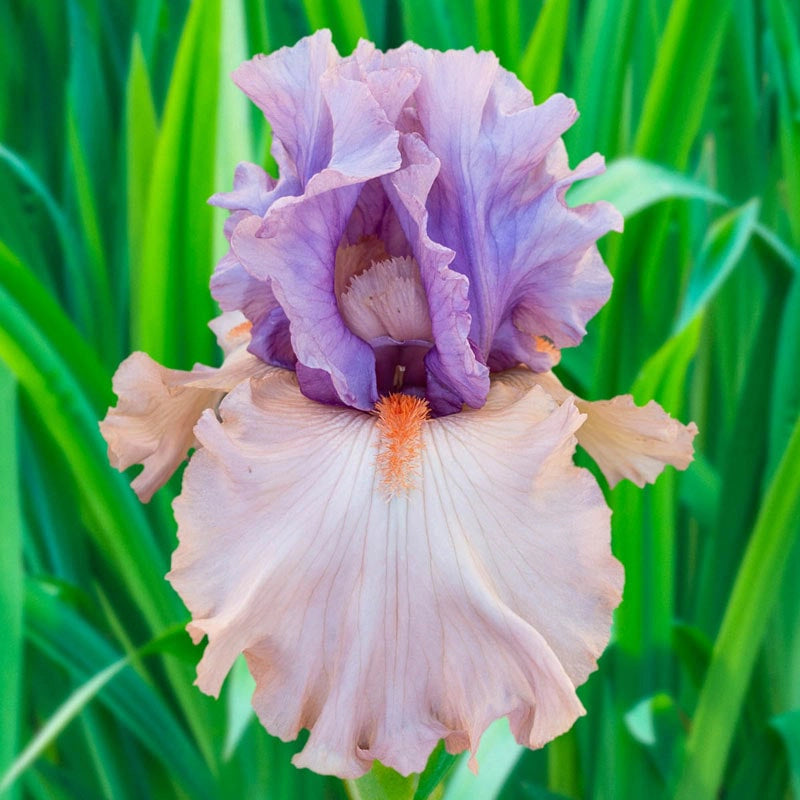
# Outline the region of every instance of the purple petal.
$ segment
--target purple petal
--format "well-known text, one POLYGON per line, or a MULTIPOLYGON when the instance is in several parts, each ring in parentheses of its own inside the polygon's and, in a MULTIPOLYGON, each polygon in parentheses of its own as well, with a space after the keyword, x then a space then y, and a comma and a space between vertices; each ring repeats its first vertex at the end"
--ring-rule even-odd
POLYGON ((493 54, 468 51, 440 53, 406 45, 392 55, 395 63, 417 66, 423 76, 415 95, 417 116, 426 144, 442 163, 428 201, 430 237, 456 251, 451 267, 470 279, 471 338, 485 360, 512 360, 510 352, 492 353, 512 338, 508 322, 523 326, 524 334, 516 337, 514 358, 540 369, 541 355, 537 353, 531 336, 547 336, 559 347, 577 344, 585 333, 585 324, 609 297, 611 279, 595 249, 595 240, 611 229, 621 229, 621 217, 610 205, 602 203, 571 210, 564 202, 564 192, 573 181, 603 166, 595 160, 570 173, 560 136, 578 117, 573 102, 558 94, 539 106, 533 106, 530 94, 512 75, 502 70, 493 54), (503 325, 500 341, 494 340, 503 325))
POLYGON ((395 124, 408 99, 417 87, 420 80, 420 73, 416 68, 408 66, 392 66, 386 55, 377 49, 373 43, 361 39, 353 54, 342 61, 342 74, 348 78, 365 82, 391 123, 395 124))
POLYGON ((426 395, 434 411, 439 414, 451 413, 461 410, 463 403, 477 408, 483 405, 489 389, 488 369, 477 361, 468 340, 470 321, 468 294, 469 283, 466 278, 448 267, 454 255, 451 250, 431 240, 427 233, 428 219, 425 203, 439 169, 439 162, 417 135, 405 134, 401 137, 401 147, 404 157, 403 168, 381 179, 419 265, 423 285, 426 291, 431 318, 434 346, 426 355, 427 385, 426 395))
MULTIPOLYGON (((365 84, 343 78, 331 69, 320 80, 322 95, 332 122, 332 141, 327 165, 308 180, 302 197, 282 197, 270 207, 262 224, 255 217, 238 224, 232 242, 236 256, 248 272, 256 278, 270 280, 274 292, 289 320, 293 348, 300 362, 307 367, 328 372, 339 399, 348 405, 369 410, 377 399, 374 354, 370 346, 348 330, 339 314, 334 287, 335 255, 365 182, 399 168, 398 135, 365 84)), ((254 341, 262 335, 258 325, 254 325, 254 341)), ((303 384, 304 391, 317 383, 303 384)))
MULTIPOLYGON (((273 292, 269 280, 256 278, 246 271, 231 248, 216 266, 210 282, 212 295, 224 311, 241 311, 253 325, 253 338, 248 349, 269 364, 292 369, 296 361, 289 334, 289 322, 273 292)), ((235 226, 244 219, 251 218, 261 225, 261 218, 242 210, 233 211, 226 223, 226 236, 230 239, 235 226)))
POLYGON ((234 176, 234 189, 230 192, 220 192, 213 195, 209 200, 209 204, 233 211, 244 210, 263 217, 274 198, 272 196, 277 183, 262 167, 248 162, 242 162, 237 165, 234 176))
POLYGON ((280 145, 272 150, 279 166, 282 180, 294 174, 303 186, 329 162, 331 152, 333 123, 322 96, 321 76, 340 59, 332 43, 330 30, 322 30, 303 39, 291 48, 285 47, 267 56, 259 55, 237 68, 233 74, 235 82, 268 117, 275 140, 280 145))

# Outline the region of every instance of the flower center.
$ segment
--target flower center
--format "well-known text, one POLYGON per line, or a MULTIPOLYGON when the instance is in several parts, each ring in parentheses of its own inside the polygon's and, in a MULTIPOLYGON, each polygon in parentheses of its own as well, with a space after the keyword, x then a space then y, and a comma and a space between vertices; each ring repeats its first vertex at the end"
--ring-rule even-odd
POLYGON ((350 329, 365 341, 380 345, 387 338, 396 344, 409 343, 430 344, 432 340, 431 322, 425 292, 420 280, 419 269, 415 261, 409 257, 388 259, 371 265, 368 269, 352 278, 347 289, 339 298, 343 316, 350 329))
POLYGON ((423 446, 421 433, 423 423, 430 417, 430 408, 426 399, 406 394, 395 393, 383 397, 375 404, 375 412, 378 416, 377 427, 380 433, 379 449, 376 462, 381 478, 381 486, 388 499, 406 493, 414 487, 417 476, 423 446))
POLYGON ((413 394, 424 395, 426 382, 424 357, 433 344, 432 326, 427 297, 422 283, 418 263, 411 257, 390 257, 379 240, 370 237, 355 245, 340 248, 337 254, 336 287, 339 308, 343 319, 352 332, 371 345, 375 353, 378 388, 381 395, 400 390, 413 394))

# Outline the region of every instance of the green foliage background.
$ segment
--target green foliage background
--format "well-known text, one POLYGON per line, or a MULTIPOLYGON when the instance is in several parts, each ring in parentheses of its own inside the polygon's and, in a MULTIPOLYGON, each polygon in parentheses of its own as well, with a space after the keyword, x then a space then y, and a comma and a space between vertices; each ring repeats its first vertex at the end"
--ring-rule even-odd
POLYGON ((0 544, 0 795, 9 798, 410 798, 550 800, 554 798, 800 798, 800 551, 796 545, 800 514, 800 12, 792 0, 463 0, 41 0, 0 2, 0 544), (255 722, 249 707, 251 679, 239 664, 216 702, 191 687, 198 653, 182 630, 188 613, 163 579, 176 538, 169 503, 180 486, 177 478, 144 508, 108 462, 96 423, 112 400, 110 377, 122 357, 139 348, 175 368, 218 359, 206 323, 214 313, 206 281, 224 246, 221 213, 204 204, 211 192, 229 187, 237 160, 269 162, 267 126, 227 77, 234 66, 254 52, 269 51, 326 25, 344 54, 363 35, 385 48, 411 38, 426 46, 491 48, 542 99, 558 89, 574 97, 583 116, 565 138, 573 164, 597 149, 609 160, 609 173, 573 189, 572 200, 612 199, 626 215, 626 232, 602 243, 616 286, 581 347, 565 354, 561 377, 590 399, 632 390, 640 402, 655 396, 672 414, 700 425, 696 463, 683 475, 670 470, 644 492, 625 484, 612 491, 614 550, 627 568, 627 586, 611 646, 581 694, 589 713, 567 734, 538 752, 521 751, 500 722, 483 737, 478 777, 438 750, 421 778, 402 779, 382 768, 349 784, 294 769, 288 760, 300 745, 275 741, 255 722))

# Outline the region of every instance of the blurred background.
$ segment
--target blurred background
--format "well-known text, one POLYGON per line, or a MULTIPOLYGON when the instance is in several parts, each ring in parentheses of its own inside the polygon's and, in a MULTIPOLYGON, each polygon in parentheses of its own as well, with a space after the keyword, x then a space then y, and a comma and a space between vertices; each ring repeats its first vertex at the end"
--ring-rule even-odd
POLYGON ((800 11, 794 0, 229 0, 4 0, 0 5, 0 625, 0 795, 5 798, 314 798, 474 800, 800 798, 800 425, 800 11), (655 397, 672 415, 699 425, 696 462, 683 474, 670 470, 643 492, 625 483, 607 494, 613 509, 613 547, 628 573, 611 645, 580 695, 589 713, 567 734, 536 753, 516 747, 502 721, 484 736, 476 778, 463 761, 436 751, 422 778, 403 779, 379 767, 361 781, 346 783, 295 769, 288 761, 300 745, 270 739, 250 711, 251 679, 239 663, 216 702, 191 686, 200 651, 182 630, 189 614, 163 578, 176 540, 170 502, 179 489, 179 475, 145 507, 108 463, 96 423, 113 399, 110 376, 129 351, 140 348, 173 368, 220 361, 206 323, 216 313, 206 287, 214 262, 224 252, 223 213, 204 204, 213 191, 230 189, 235 163, 248 159, 271 167, 268 127, 228 77, 240 60, 290 43, 319 27, 330 27, 343 55, 363 36, 385 49, 410 38, 425 46, 489 48, 542 99, 559 90, 576 99, 582 117, 565 137, 572 164, 598 150, 608 159, 608 173, 572 189, 570 202, 611 199, 626 216, 626 230, 600 242, 616 286, 581 347, 564 355, 560 377, 587 399, 632 391, 640 402, 655 397))

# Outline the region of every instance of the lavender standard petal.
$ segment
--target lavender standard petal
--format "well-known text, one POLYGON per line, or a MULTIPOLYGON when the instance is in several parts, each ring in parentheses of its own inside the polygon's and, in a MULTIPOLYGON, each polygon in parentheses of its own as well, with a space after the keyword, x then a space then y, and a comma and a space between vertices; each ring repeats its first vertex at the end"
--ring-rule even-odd
MULTIPOLYGON (((292 369, 296 361, 289 334, 289 322, 273 292, 269 279, 259 279, 247 272, 232 249, 216 265, 210 281, 211 294, 224 311, 241 311, 253 325, 254 337, 250 343, 249 350, 271 365, 292 369)), ((261 218, 244 210, 238 210, 233 212, 226 222, 225 230, 227 238, 231 238, 236 226, 244 219, 251 218, 261 225, 261 218)), ((246 199, 240 196, 235 202, 246 199)), ((236 193, 236 188, 228 197, 236 193)))
POLYGON ((330 158, 333 133, 333 123, 322 97, 321 76, 339 61, 338 53, 332 44, 330 31, 322 30, 303 39, 291 48, 285 47, 267 56, 259 55, 241 65, 233 74, 236 83, 264 113, 270 123, 277 146, 273 150, 283 181, 295 176, 301 188, 317 173, 325 167, 330 158))
POLYGON ((392 54, 393 63, 416 66, 423 76, 415 95, 415 122, 422 131, 426 144, 442 163, 428 201, 430 237, 456 251, 451 267, 470 278, 471 338, 484 360, 503 359, 504 353, 493 354, 496 332, 523 307, 525 321, 535 320, 539 328, 527 331, 518 346, 532 367, 541 369, 531 336, 548 336, 560 347, 577 344, 585 332, 584 325, 607 299, 611 280, 600 258, 584 259, 598 237, 621 226, 621 218, 609 204, 597 204, 578 210, 568 208, 562 199, 569 184, 581 175, 570 173, 560 136, 577 118, 573 102, 558 94, 540 106, 533 106, 530 94, 514 77, 500 68, 494 54, 466 51, 441 53, 407 45, 392 54))
POLYGON ((482 406, 489 389, 488 369, 477 361, 468 339, 470 321, 467 279, 448 267, 454 256, 452 251, 433 241, 427 234, 428 218, 425 202, 439 169, 439 162, 416 134, 404 134, 400 141, 405 163, 401 169, 381 179, 419 265, 422 282, 427 294, 433 332, 434 346, 425 357, 427 376, 426 394, 433 410, 440 414, 458 412, 464 403, 474 407, 482 406))
MULTIPOLYGON (((274 293, 291 323, 292 344, 299 360, 307 367, 327 371, 341 401, 357 408, 369 410, 377 399, 374 353, 368 344, 349 331, 339 314, 334 287, 335 255, 364 183, 399 168, 398 135, 365 84, 342 78, 333 68, 320 78, 321 95, 332 123, 332 137, 328 163, 307 181, 304 194, 298 197, 283 197, 269 208, 262 225, 251 221, 237 226, 233 238, 233 247, 237 257, 251 275, 260 279, 269 279, 274 293)), ((262 336, 256 324, 253 333, 254 341, 262 336)))
POLYGON ((247 162, 242 162, 237 165, 234 175, 234 187, 232 191, 215 193, 209 200, 209 204, 232 211, 244 210, 257 215, 263 216, 271 204, 277 181, 260 166, 247 162))

